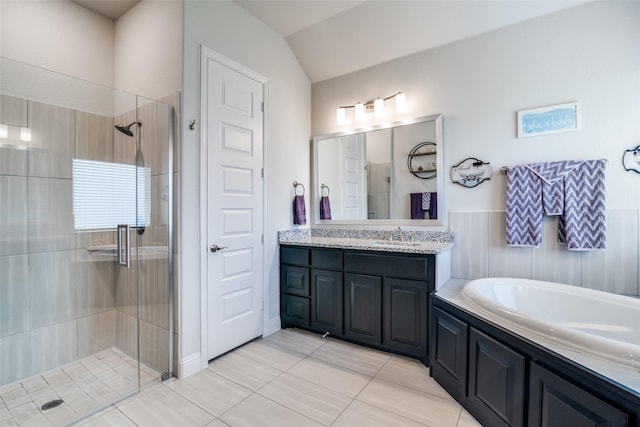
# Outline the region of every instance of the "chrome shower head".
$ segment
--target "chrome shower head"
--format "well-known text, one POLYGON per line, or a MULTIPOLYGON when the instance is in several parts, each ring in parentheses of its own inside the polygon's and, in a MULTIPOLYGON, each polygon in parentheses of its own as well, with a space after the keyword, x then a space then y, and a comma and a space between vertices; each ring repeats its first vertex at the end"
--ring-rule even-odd
POLYGON ((137 124, 139 128, 140 126, 141 128, 142 122, 140 121, 135 121, 126 126, 122 125, 114 125, 117 130, 130 137, 133 137, 133 133, 130 128, 135 124, 137 124))

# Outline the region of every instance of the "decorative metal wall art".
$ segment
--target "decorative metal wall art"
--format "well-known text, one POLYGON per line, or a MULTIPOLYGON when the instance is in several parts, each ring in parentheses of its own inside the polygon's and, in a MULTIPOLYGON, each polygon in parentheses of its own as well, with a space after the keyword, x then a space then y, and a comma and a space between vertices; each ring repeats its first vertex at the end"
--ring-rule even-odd
POLYGON ((453 183, 456 183, 468 188, 475 187, 486 180, 490 180, 492 172, 492 169, 490 163, 482 161, 476 158, 468 158, 451 167, 450 175, 453 183))
POLYGON ((623 165, 626 171, 633 171, 640 174, 640 144, 634 149, 626 150, 623 156, 623 165))
POLYGON ((437 147, 436 143, 430 142, 423 142, 413 147, 407 158, 407 166, 410 173, 419 178, 424 179, 430 179, 436 177, 437 175, 436 153, 437 147))

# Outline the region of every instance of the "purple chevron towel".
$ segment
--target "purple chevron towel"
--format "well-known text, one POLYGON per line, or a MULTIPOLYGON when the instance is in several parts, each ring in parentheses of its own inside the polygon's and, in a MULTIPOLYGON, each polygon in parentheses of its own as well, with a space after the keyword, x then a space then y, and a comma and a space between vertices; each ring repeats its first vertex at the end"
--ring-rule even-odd
POLYGON ((605 162, 601 159, 591 161, 584 161, 565 177, 564 182, 565 203, 564 214, 559 218, 558 229, 558 237, 559 243, 565 245, 570 250, 589 250, 606 248, 606 218, 605 195, 605 162))
POLYGON ((538 247, 542 240, 542 181, 527 166, 516 166, 509 169, 507 179, 506 237, 508 246, 521 246, 538 247))
POLYGON ((507 244, 511 246, 527 246, 538 247, 542 240, 542 213, 549 215, 559 215, 558 241, 572 250, 604 249, 606 241, 606 223, 604 181, 604 160, 572 161, 541 163, 514 167, 509 170, 507 186, 507 244))

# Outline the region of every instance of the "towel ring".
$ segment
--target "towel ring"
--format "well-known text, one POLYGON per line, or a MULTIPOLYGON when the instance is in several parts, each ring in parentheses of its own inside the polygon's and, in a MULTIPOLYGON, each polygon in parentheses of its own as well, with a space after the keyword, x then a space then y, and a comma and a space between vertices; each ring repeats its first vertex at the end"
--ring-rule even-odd
POLYGON ((321 184, 321 196, 325 196, 324 191, 326 188, 326 196, 329 196, 330 194, 330 190, 328 186, 324 184, 321 184))
POLYGON ((303 184, 296 181, 293 182, 294 191, 295 195, 304 195, 305 193, 305 188, 303 184), (298 194, 297 191, 299 186, 303 187, 302 188, 302 194, 298 194))

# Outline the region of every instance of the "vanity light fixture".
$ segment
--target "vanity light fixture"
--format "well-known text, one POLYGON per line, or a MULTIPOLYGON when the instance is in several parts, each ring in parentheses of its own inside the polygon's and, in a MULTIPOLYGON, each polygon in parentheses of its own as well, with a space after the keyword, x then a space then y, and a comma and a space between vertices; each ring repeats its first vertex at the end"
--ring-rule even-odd
POLYGON ((383 116, 384 112, 384 100, 380 98, 377 98, 374 102, 374 115, 375 117, 379 117, 383 116))
POLYGON ((402 92, 398 92, 390 96, 383 98, 378 97, 377 99, 368 101, 364 103, 359 102, 354 105, 339 106, 336 110, 336 119, 338 126, 346 123, 346 109, 354 108, 354 116, 356 121, 360 121, 364 120, 366 111, 367 112, 373 111, 376 118, 384 116, 384 102, 394 97, 396 105, 395 108, 396 113, 402 113, 406 111, 406 95, 402 92))
POLYGON ((359 102, 355 104, 355 117, 356 121, 360 121, 364 120, 365 114, 365 105, 359 102))

